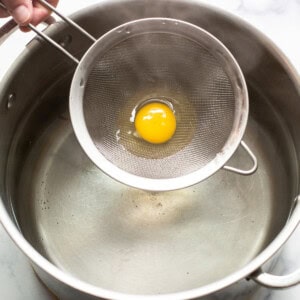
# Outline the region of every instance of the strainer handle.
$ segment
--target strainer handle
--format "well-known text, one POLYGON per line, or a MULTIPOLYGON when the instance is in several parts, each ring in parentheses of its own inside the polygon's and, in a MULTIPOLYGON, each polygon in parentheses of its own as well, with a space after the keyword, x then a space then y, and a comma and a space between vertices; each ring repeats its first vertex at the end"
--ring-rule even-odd
POLYGON ((68 17, 63 14, 60 12, 53 6, 46 1, 44 0, 38 0, 38 2, 50 10, 71 26, 76 29, 84 35, 94 43, 97 39, 95 38, 80 26, 68 17))
MULTIPOLYGON (((62 19, 71 26, 79 31, 94 43, 97 40, 81 27, 69 18, 60 13, 57 9, 44 0, 38 0, 40 4, 41 4, 54 13, 62 19)), ((64 48, 58 43, 56 42, 45 34, 32 24, 28 24, 27 27, 31 29, 33 31, 45 41, 49 44, 57 49, 77 64, 79 64, 79 60, 71 54, 64 48)), ((6 10, 8 10, 7 9, 4 4, 0 2, 0 7, 6 10)))
POLYGON ((250 175, 254 173, 257 169, 258 165, 256 156, 253 153, 250 149, 248 145, 242 140, 241 143, 240 143, 243 148, 248 154, 250 157, 252 161, 253 165, 250 169, 246 170, 241 169, 234 167, 226 165, 222 167, 226 170, 229 171, 242 175, 250 175))

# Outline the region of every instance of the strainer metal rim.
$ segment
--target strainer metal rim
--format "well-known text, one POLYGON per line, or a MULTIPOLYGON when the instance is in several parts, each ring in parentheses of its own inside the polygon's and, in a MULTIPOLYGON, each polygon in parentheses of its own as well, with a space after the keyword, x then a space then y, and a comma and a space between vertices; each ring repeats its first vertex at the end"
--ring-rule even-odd
POLYGON ((90 159, 98 168, 111 177, 120 182, 135 188, 151 191, 167 191, 181 189, 198 183, 211 176, 226 164, 238 147, 242 139, 247 125, 249 108, 247 86, 242 72, 237 62, 234 57, 226 47, 215 37, 205 30, 195 25, 181 20, 166 18, 145 18, 128 22, 109 31, 98 39, 88 50, 80 61, 75 71, 70 90, 69 107, 72 126, 79 143, 84 151, 90 159), (205 166, 196 171, 180 177, 163 179, 156 179, 140 177, 129 173, 121 169, 108 160, 97 148, 92 139, 86 125, 83 106, 85 84, 99 50, 108 50, 115 44, 127 39, 132 36, 144 33, 144 28, 149 32, 162 32, 161 27, 157 28, 157 24, 164 24, 166 29, 167 27, 176 28, 176 34, 181 34, 186 37, 186 32, 192 36, 203 35, 213 43, 217 54, 229 61, 239 84, 236 88, 239 94, 239 105, 236 111, 238 111, 238 118, 236 118, 230 135, 221 152, 205 166))

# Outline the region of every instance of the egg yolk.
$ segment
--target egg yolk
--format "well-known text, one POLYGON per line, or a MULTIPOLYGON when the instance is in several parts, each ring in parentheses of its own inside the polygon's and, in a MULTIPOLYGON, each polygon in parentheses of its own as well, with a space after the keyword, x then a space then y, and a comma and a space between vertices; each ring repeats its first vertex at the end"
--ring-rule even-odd
POLYGON ((165 143, 171 139, 175 132, 176 128, 176 119, 172 110, 166 105, 162 103, 156 102, 152 102, 145 105, 137 112, 135 119, 135 127, 137 132, 141 138, 150 143, 157 144, 165 143))

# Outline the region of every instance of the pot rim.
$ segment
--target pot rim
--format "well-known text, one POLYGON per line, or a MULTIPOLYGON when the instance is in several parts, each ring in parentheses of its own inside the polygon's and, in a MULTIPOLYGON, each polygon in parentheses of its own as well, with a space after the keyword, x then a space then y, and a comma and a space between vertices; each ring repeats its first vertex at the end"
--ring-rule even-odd
MULTIPOLYGON (((11 238, 19 248, 34 264, 59 281, 73 288, 89 295, 110 299, 118 299, 131 300, 144 299, 171 300, 190 299, 207 295, 213 293, 229 286, 240 280, 245 278, 257 270, 273 256, 285 243, 297 227, 300 222, 300 196, 296 197, 294 207, 289 219, 281 231, 271 243, 255 258, 240 270, 233 273, 220 280, 201 287, 181 292, 167 294, 157 295, 126 294, 109 290, 92 285, 65 273, 45 258, 38 252, 34 248, 23 236, 11 218, 2 200, 2 196, 0 194, 0 220, 4 228, 11 238)), ((300 76, 297 71, 286 56, 271 40, 257 29, 239 17, 212 5, 202 4, 201 5, 212 9, 224 16, 238 22, 248 31, 254 34, 259 40, 263 41, 266 48, 282 66, 294 84, 300 95, 300 76)), ((84 13, 93 9, 94 6, 90 6, 82 11, 84 13)), ((184 0, 184 2, 191 3, 196 2, 195 0, 184 0)), ((103 0, 101 5, 108 3, 110 0, 103 0)), ((126 3, 129 0, 119 0, 126 3)), ((79 13, 75 13, 73 16, 79 15, 79 13)))

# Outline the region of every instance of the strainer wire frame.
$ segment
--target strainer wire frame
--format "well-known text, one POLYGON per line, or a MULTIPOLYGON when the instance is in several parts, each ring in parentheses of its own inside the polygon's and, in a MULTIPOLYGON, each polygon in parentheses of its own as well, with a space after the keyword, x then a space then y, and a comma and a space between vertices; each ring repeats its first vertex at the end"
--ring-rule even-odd
MULTIPOLYGON (((72 20, 61 13, 54 7, 44 0, 37 0, 44 6, 57 15, 67 23, 89 39, 93 43, 81 59, 80 61, 58 43, 31 24, 27 26, 49 44, 61 52, 78 65, 73 78, 70 93, 70 112, 72 125, 76 136, 81 146, 87 155, 94 163, 98 167, 109 176, 123 183, 133 187, 151 191, 166 191, 184 188, 197 183, 207 178, 223 167, 226 170, 243 175, 252 175, 256 170, 258 165, 257 159, 246 143, 242 139, 247 124, 248 112, 248 95, 245 80, 238 64, 235 59, 229 51, 221 42, 208 32, 201 28, 184 21, 166 18, 149 18, 132 21, 117 27, 106 33, 97 40, 85 30, 72 20), (129 173, 119 168, 104 157, 96 147, 92 140, 85 124, 82 101, 83 97, 86 75, 90 69, 94 61, 94 54, 99 45, 103 48, 110 45, 114 37, 120 43, 120 31, 127 32, 123 30, 133 24, 140 23, 149 26, 150 22, 156 22, 160 21, 165 24, 168 22, 178 25, 178 24, 199 30, 207 35, 221 49, 222 55, 226 55, 231 61, 237 71, 244 94, 245 105, 242 117, 239 121, 239 138, 235 138, 219 158, 212 161, 202 168, 202 177, 197 171, 190 174, 175 178, 167 179, 152 179, 140 177, 129 173), (240 144, 247 153, 252 161, 252 167, 248 169, 242 169, 225 165, 237 149, 240 144)), ((0 1, 0 6, 5 9, 5 7, 0 1)), ((143 30, 143 26, 139 26, 139 30, 143 30)), ((136 32, 131 32, 131 34, 139 34, 136 32)))

